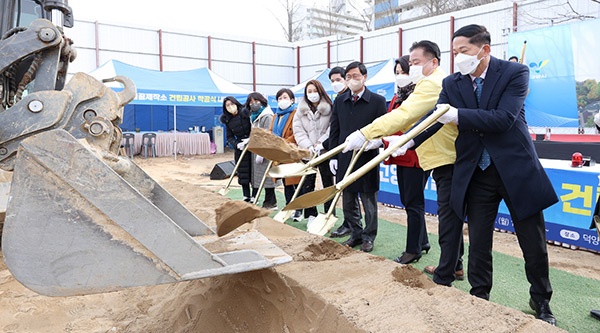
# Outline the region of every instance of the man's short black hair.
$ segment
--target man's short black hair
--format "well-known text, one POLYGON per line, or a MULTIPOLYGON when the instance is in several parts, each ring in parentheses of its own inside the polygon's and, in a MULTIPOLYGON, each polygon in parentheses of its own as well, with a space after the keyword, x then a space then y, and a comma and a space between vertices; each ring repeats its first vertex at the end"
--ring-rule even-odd
POLYGON ((518 63, 519 60, 517 56, 512 56, 507 60, 512 61, 510 60, 515 59, 518 63))
POLYGON ((355 61, 351 63, 345 68, 346 73, 350 71, 351 69, 358 68, 362 75, 366 75, 367 74, 367 70, 365 65, 361 62, 355 61))
POLYGON ((468 25, 461 28, 454 33, 453 38, 461 37, 465 37, 469 39, 469 43, 474 45, 481 46, 486 44, 491 45, 491 37, 485 26, 473 24, 472 25, 468 25))
POLYGON ((329 80, 335 74, 340 74, 342 78, 345 78, 346 73, 343 67, 338 66, 333 68, 332 68, 329 73, 329 80))
POLYGON ((409 50, 411 52, 416 49, 419 48, 423 50, 424 54, 431 58, 436 58, 438 61, 438 65, 440 62, 441 53, 437 44, 431 41, 425 40, 423 40, 418 42, 414 42, 409 50))

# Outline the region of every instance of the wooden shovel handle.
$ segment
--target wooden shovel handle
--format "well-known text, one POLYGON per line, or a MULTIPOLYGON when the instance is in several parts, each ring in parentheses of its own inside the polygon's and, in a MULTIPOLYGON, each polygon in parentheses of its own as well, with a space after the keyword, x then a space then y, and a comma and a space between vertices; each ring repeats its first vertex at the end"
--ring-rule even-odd
POLYGON ((226 185, 223 189, 227 190, 231 184, 232 181, 237 171, 246 152, 248 148, 248 144, 247 143, 241 153, 237 163, 236 164, 232 172, 226 185))
POLYGON ((388 146, 388 148, 357 170, 346 176, 335 187, 340 191, 364 175, 369 171, 380 164, 384 160, 390 156, 395 151, 407 143, 430 126, 437 121, 437 119, 449 110, 449 106, 442 109, 437 109, 428 117, 408 132, 403 135, 405 139, 396 141, 396 142, 388 146))

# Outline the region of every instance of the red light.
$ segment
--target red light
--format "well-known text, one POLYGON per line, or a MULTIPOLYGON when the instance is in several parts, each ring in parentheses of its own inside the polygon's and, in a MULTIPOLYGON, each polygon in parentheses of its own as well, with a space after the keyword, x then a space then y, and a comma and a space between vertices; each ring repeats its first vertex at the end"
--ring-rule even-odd
POLYGON ((572 156, 572 162, 571 166, 574 167, 582 167, 583 165, 583 156, 581 153, 577 152, 574 152, 572 156))

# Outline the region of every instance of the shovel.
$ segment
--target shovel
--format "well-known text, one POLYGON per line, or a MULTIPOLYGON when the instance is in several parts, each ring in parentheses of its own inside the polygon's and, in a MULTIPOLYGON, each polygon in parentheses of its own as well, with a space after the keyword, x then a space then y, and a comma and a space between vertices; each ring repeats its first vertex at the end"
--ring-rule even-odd
POLYGON ((226 185, 226 186, 218 191, 219 194, 224 196, 228 193, 229 189, 229 187, 238 169, 245 154, 248 149, 248 145, 246 144, 239 157, 238 161, 235 166, 233 171, 232 172, 226 185))
POLYGON ((287 210, 298 209, 315 206, 332 198, 352 183, 364 175, 394 153, 398 149, 407 143, 431 125, 436 122, 439 117, 449 110, 449 107, 441 109, 437 109, 428 117, 404 135, 404 139, 398 141, 391 145, 380 154, 357 170, 346 176, 337 184, 318 191, 316 191, 302 195, 284 207, 287 210))
MULTIPOLYGON (((316 171, 315 169, 311 168, 304 173, 303 174, 292 197, 290 201, 293 201, 298 195, 300 191, 305 180, 306 176, 317 172, 316 171)), ((292 216, 290 215, 295 211, 293 210, 288 210, 282 209, 272 218, 275 220, 279 222, 283 223, 288 219, 292 216)), ((311 160, 313 160, 317 158, 319 156, 315 155, 314 155, 311 160)), ((276 166, 272 168, 276 168, 278 166, 276 166)))
MULTIPOLYGON (((273 218, 273 219, 279 222, 283 223, 288 219, 289 219, 294 211, 295 210, 289 210, 281 209, 273 218)), ((306 178, 307 174, 304 174, 300 180, 295 192, 294 192, 293 196, 290 201, 292 201, 296 198, 300 191, 306 178)))
POLYGON ((311 160, 307 164, 301 163, 295 163, 281 164, 274 167, 269 171, 269 175, 274 178, 284 178, 294 176, 301 176, 307 173, 311 174, 315 172, 314 167, 320 164, 341 152, 345 148, 347 144, 344 142, 331 150, 323 154, 318 157, 311 160))
POLYGON ((273 163, 273 161, 269 161, 266 170, 262 179, 254 200, 255 201, 254 204, 258 205, 259 197, 264 187, 264 185, 270 169, 273 163))
MULTIPOLYGON (((334 197, 329 208, 329 209, 325 215, 320 214, 307 226, 307 230, 309 233, 316 234, 322 236, 328 232, 338 219, 333 213, 335 211, 337 202, 343 192, 339 191, 334 197)), ((369 142, 370 141, 365 141, 365 142, 359 151, 353 151, 353 155, 348 167, 344 175, 344 178, 348 177, 355 165, 357 161, 369 142)))

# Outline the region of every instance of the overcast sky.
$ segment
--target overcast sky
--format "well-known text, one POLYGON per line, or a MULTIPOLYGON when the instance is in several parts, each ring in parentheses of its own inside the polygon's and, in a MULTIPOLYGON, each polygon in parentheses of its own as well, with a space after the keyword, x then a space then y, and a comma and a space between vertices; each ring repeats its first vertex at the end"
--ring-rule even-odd
POLYGON ((246 36, 255 38, 281 41, 285 40, 283 30, 275 15, 284 23, 285 8, 281 5, 281 0, 140 0, 104 0, 100 1, 80 0, 69 0, 69 4, 72 8, 76 20, 92 21, 137 27, 182 32, 191 32, 201 34, 224 34, 236 36, 246 36))

